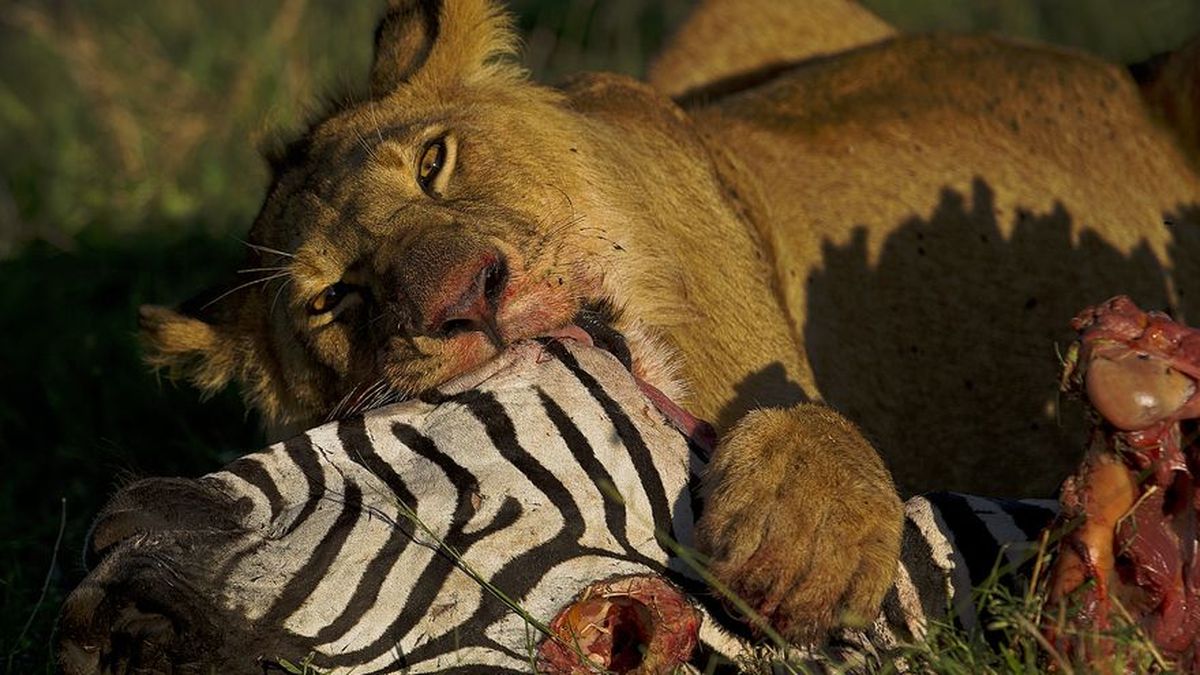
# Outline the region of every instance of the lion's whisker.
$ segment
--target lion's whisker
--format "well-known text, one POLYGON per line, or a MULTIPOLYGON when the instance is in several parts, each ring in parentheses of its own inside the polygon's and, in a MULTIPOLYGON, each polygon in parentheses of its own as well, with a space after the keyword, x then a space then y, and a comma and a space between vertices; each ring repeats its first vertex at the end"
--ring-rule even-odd
POLYGON ((358 387, 354 387, 346 394, 342 397, 326 416, 325 421, 334 421, 340 419, 343 415, 343 411, 352 398, 358 393, 358 387))
POLYGON ((351 389, 334 407, 326 418, 327 422, 340 419, 376 408, 393 398, 396 394, 387 380, 380 378, 365 384, 361 384, 351 389))
POLYGON ((252 280, 234 287, 214 298, 200 307, 201 310, 205 309, 228 296, 240 290, 259 284, 263 284, 272 280, 290 276, 290 272, 284 272, 275 274, 264 278, 252 280))
POLYGON ((382 134, 382 126, 376 116, 376 112, 375 107, 369 103, 367 105, 369 115, 371 116, 372 126, 374 127, 379 143, 383 144, 384 140, 382 134))
POLYGON ((235 273, 241 274, 257 272, 280 271, 291 271, 291 266, 274 266, 272 267, 263 267, 239 269, 235 273))
POLYGON ((391 313, 385 312, 380 312, 379 314, 368 321, 367 325, 368 329, 372 327, 381 320, 390 316, 393 318, 395 318, 391 313))
POLYGON ((355 137, 359 145, 367 155, 371 162, 378 162, 375 152, 375 147, 384 142, 381 129, 381 125, 376 117, 375 110, 372 104, 369 101, 366 105, 367 111, 370 117, 371 127, 375 129, 378 142, 374 145, 368 142, 366 138, 356 126, 351 126, 351 130, 355 137))
POLYGON ((367 141, 357 129, 352 129, 353 132, 356 138, 358 144, 366 154, 372 163, 377 162, 377 158, 373 147, 367 141))
POLYGON ((296 254, 286 252, 269 247, 248 242, 239 238, 236 238, 239 242, 253 250, 265 253, 269 253, 282 256, 289 258, 294 258, 296 254))
MULTIPOLYGON (((582 214, 573 214, 558 225, 551 226, 548 230, 541 235, 540 243, 544 244, 554 239, 559 235, 568 231, 574 228, 587 218, 582 214)), ((578 231, 582 232, 584 228, 580 228, 578 231)))
POLYGON ((562 188, 556 184, 552 183, 547 183, 548 186, 554 189, 561 194, 572 214, 575 213, 573 202, 567 192, 562 188))
POLYGON ((271 305, 270 311, 270 315, 273 316, 276 305, 282 292, 294 279, 294 277, 283 280, 285 281, 280 284, 279 288, 276 292, 271 305))

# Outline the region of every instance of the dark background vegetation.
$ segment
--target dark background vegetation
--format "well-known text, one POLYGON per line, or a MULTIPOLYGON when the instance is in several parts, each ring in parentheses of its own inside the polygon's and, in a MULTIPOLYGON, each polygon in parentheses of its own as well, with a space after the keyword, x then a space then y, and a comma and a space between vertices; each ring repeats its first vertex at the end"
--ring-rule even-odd
MULTIPOLYGON (((91 517, 119 482, 138 475, 199 475, 260 444, 257 423, 231 390, 204 403, 188 388, 159 380, 140 363, 135 337, 136 306, 145 302, 176 303, 233 268, 243 251, 237 237, 245 232, 262 195, 267 174, 256 147, 301 123, 328 93, 351 90, 365 79, 372 29, 383 2, 332 0, 176 0, 0 1, 0 429, 0 669, 11 672, 50 672, 53 624, 59 603, 84 572, 79 551, 91 517)), ((1200 28, 1200 0, 870 0, 867 4, 904 29, 989 29, 1086 48, 1123 63, 1176 47, 1200 28)), ((539 79, 550 80, 584 68, 639 73, 666 33, 686 14, 688 0, 519 0, 511 3, 525 37, 526 61, 539 79)))

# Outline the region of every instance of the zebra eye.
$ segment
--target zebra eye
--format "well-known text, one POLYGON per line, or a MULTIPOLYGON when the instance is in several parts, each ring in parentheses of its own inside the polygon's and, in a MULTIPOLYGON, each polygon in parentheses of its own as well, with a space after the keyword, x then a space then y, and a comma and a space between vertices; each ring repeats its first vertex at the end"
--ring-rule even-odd
POLYGON ((434 193, 434 183, 442 170, 447 158, 447 148, 444 138, 439 138, 426 146, 419 163, 417 179, 422 188, 428 193, 434 193))
POLYGON ((311 315, 325 314, 334 310, 349 296, 356 291, 351 285, 341 282, 337 282, 326 288, 309 302, 308 310, 311 315))

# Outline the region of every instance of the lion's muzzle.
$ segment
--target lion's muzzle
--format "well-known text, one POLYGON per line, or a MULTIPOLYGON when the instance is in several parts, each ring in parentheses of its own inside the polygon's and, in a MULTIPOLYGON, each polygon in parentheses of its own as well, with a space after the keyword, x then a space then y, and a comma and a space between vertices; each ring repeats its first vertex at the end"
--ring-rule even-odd
POLYGON ((379 298, 394 298, 408 307, 399 307, 397 313, 406 318, 400 327, 414 334, 435 337, 451 337, 463 332, 475 331, 487 334, 495 342, 497 338, 496 317, 510 274, 507 259, 489 242, 445 228, 439 228, 427 233, 415 242, 392 255, 380 255, 382 270, 379 298))

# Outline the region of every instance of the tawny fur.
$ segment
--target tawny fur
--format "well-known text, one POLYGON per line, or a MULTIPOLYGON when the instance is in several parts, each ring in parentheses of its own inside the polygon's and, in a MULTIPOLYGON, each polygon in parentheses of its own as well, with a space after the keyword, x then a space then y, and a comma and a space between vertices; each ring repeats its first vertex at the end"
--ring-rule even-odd
POLYGON ((1054 342, 1071 338, 1065 321, 1080 307, 1120 292, 1183 314, 1192 295, 1200 182, 1171 139, 1150 120, 1132 83, 1119 69, 1079 54, 988 38, 902 38, 798 65, 753 88, 682 107, 647 85, 614 75, 584 75, 557 91, 529 83, 511 59, 512 34, 491 3, 455 0, 436 18, 421 14, 434 1, 398 7, 387 21, 416 20, 380 31, 371 98, 335 111, 290 148, 251 234, 251 267, 286 266, 286 285, 255 285, 226 297, 208 322, 159 309, 146 324, 154 364, 181 366, 207 390, 237 378, 279 431, 315 423, 347 396, 384 381, 403 393, 428 387, 491 357, 496 347, 479 332, 447 336, 398 328, 447 304, 471 260, 505 257, 512 275, 494 318, 502 341, 554 332, 589 301, 608 300, 621 310, 617 327, 634 338, 635 370, 664 387, 676 374, 691 390, 683 404, 728 432, 749 410, 767 406, 791 409, 747 418, 718 452, 702 529, 714 566, 728 585, 758 602, 790 636, 811 637, 849 616, 866 616, 892 577, 900 509, 891 481, 855 426, 825 408, 796 405, 823 399, 866 430, 904 490, 938 487, 1015 494, 1047 494, 1074 459, 1077 438, 1057 424, 1054 342), (424 150, 438 134, 454 139, 453 163, 430 196, 414 180, 424 150), (388 311, 370 314, 362 298, 336 313, 313 314, 308 303, 339 280, 356 285, 388 311))
POLYGON ((880 527, 862 527, 902 508, 887 470, 876 453, 847 420, 825 406, 809 404, 789 409, 763 409, 746 414, 727 436, 709 469, 704 486, 705 502, 722 506, 707 513, 696 533, 697 545, 714 559, 710 570, 723 580, 731 580, 739 594, 785 634, 804 640, 817 640, 825 627, 833 625, 862 625, 874 618, 891 582, 901 542, 901 520, 890 520, 880 527), (804 503, 812 497, 813 486, 822 484, 844 488, 855 499, 831 499, 810 503, 803 509, 786 509, 782 518, 774 504, 804 503), (799 543, 808 541, 807 559, 826 562, 804 569, 791 562, 799 543), (840 532, 844 539, 813 537, 813 532, 840 532), (838 452, 841 461, 829 462, 830 451, 838 452), (763 476, 780 476, 783 480, 764 480, 763 476))
POLYGON ((1200 35, 1176 51, 1156 59, 1140 82, 1143 94, 1157 116, 1161 119, 1178 135, 1186 154, 1196 162, 1200 162, 1200 35))
POLYGON ((883 40, 895 35, 895 30, 862 6, 850 0, 701 0, 690 13, 684 25, 669 40, 647 69, 647 82, 672 97, 695 93, 724 81, 760 79, 782 68, 805 59, 837 53, 883 40))

